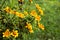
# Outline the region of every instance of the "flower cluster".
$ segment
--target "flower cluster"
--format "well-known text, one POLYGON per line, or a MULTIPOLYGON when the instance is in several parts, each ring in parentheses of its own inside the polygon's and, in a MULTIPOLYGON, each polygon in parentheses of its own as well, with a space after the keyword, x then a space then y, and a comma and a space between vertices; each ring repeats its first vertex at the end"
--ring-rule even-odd
POLYGON ((37 8, 41 15, 43 15, 43 11, 39 5, 40 4, 35 4, 36 8, 37 8))
POLYGON ((30 14, 32 16, 36 18, 34 19, 38 21, 38 27, 42 29, 43 31, 44 29, 44 25, 40 24, 39 21, 41 20, 41 16, 37 14, 35 10, 32 10, 30 14))
MULTIPOLYGON (((4 10, 8 13, 17 15, 18 17, 23 18, 26 16, 28 16, 29 13, 26 11, 23 12, 25 13, 20 13, 12 10, 8 7, 7 6, 4 10)), ((37 14, 38 13, 34 10, 33 9, 30 13, 30 15, 34 17, 37 22, 38 20, 38 25, 40 29, 41 28, 43 30, 44 30, 44 26, 41 24, 39 22, 41 20, 41 16, 37 14)), ((32 33, 33 33, 32 26, 31 24, 27 22, 26 25, 27 23, 26 28, 28 28, 29 32, 32 33)), ((41 6, 40 8, 38 4, 36 4, 36 7, 38 10, 41 10, 41 6)), ((42 16, 44 14, 40 11, 41 13, 42 16)))
POLYGON ((24 14, 20 13, 10 9, 9 7, 6 7, 4 10, 8 13, 17 15, 18 17, 23 18, 25 17, 24 14))
MULTIPOLYGON (((3 10, 1 11, 1 15, 0 15, 1 17, 0 17, 0 26, 3 26, 1 27, 0 32, 3 32, 1 33, 2 36, 1 36, 1 39, 3 37, 3 40, 4 38, 8 38, 8 40, 14 39, 13 40, 19 40, 19 38, 21 38, 20 40, 23 40, 23 38, 25 38, 24 36, 29 33, 34 33, 35 32, 35 30, 42 29, 42 30, 45 30, 45 28, 43 24, 41 24, 41 21, 42 19, 41 19, 44 14, 42 8, 39 6, 39 4, 34 4, 35 2, 34 0, 16 0, 17 2, 15 3, 15 1, 14 2, 11 0, 11 1, 9 1, 9 3, 12 3, 10 5, 7 5, 8 3, 6 4, 6 6, 5 5, 3 6, 3 10), (34 6, 32 7, 32 4, 34 4, 34 6), (25 1, 27 2, 25 3, 25 1), (30 9, 32 7, 32 9, 30 9), (16 11, 16 9, 18 10, 16 11), (5 15, 4 13, 6 13, 5 15), (18 3, 16 4, 16 3, 18 3), (12 5, 13 4, 13 6, 12 5), (27 6, 29 6, 27 7, 27 6), (10 7, 12 7, 10 8, 10 7), (36 8, 34 9, 34 8, 36 8), (4 31, 4 30, 6 30, 4 31), (10 38, 12 38, 10 39, 10 38), (33 1, 34 1, 34 2, 33 1), (31 7, 30 6, 31 6, 31 7), (35 6, 35 7, 34 7, 35 6), (4 7, 5 7, 5 8, 4 7), (26 7, 26 8, 25 7, 26 7), (34 7, 34 8, 33 7, 34 7), (18 12, 19 11, 19 12, 18 12)), ((8 1, 7 1, 8 2, 8 1)), ((27 37, 27 36, 26 36, 27 37)))
MULTIPOLYGON (((46 29, 44 27, 44 25, 43 25, 40 23, 39 23, 41 19, 41 16, 35 11, 37 10, 32 10, 30 13, 30 14, 26 11, 23 12, 25 13, 20 13, 15 11, 8 7, 7 6, 4 10, 8 13, 13 14, 19 17, 24 19, 27 15, 28 17, 28 13, 29 15, 34 17, 38 24, 38 27, 42 29, 42 30, 46 29)), ((28 32, 33 33, 33 31, 31 23, 27 22, 25 23, 28 25, 24 26, 30 31, 28 32)), ((39 5, 40 4, 35 4, 36 8, 37 8, 41 15, 43 15, 43 11, 39 5)), ((12 33, 11 32, 12 36, 15 36, 15 38, 18 34, 17 33, 18 32, 13 30, 13 33, 12 33), (15 34, 16 33, 16 36, 14 35, 13 34, 15 34)), ((5 30, 7 31, 5 34, 8 32, 8 35, 10 33, 9 30, 5 30)), ((28 0, 31 2, 33 0, 28 0)), ((23 0, 18 0, 21 1, 23 0)), ((4 36, 5 38, 5 35, 4 36)), ((7 35, 6 36, 7 38, 7 35)))
POLYGON ((37 14, 35 10, 32 10, 30 14, 31 16, 35 17, 35 20, 40 21, 41 19, 41 17, 37 14))
POLYGON ((11 32, 10 33, 9 29, 6 29, 5 33, 4 31, 3 33, 3 37, 7 37, 7 38, 11 36, 11 35, 16 38, 17 36, 18 38, 18 30, 14 30, 11 32))

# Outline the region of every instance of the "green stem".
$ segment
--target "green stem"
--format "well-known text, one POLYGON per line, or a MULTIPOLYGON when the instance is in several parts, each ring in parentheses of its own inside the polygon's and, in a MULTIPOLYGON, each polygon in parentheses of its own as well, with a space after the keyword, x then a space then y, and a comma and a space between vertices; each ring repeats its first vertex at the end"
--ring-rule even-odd
POLYGON ((14 37, 13 40, 16 40, 14 37))

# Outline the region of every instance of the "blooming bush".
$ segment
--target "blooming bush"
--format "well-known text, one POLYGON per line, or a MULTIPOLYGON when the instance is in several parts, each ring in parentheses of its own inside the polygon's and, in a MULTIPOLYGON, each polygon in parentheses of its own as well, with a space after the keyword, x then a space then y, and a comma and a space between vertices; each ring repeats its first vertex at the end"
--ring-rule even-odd
MULTIPOLYGON (((47 15, 45 14, 46 13, 46 11, 48 12, 50 12, 46 10, 45 8, 44 9, 42 5, 46 5, 46 4, 44 4, 47 0, 46 1, 40 1, 40 0, 37 1, 37 0, 2 0, 0 1, 0 34, 1 35, 0 38, 1 40, 40 40, 41 39, 41 40, 50 40, 49 38, 47 38, 47 35, 48 37, 51 37, 50 34, 45 34, 50 31, 47 31, 48 28, 47 27, 50 25, 49 23, 50 23, 47 16, 44 15, 47 15), (48 22, 44 20, 48 20, 48 22), (41 4, 43 4, 41 5, 41 4), (44 17, 46 17, 44 18, 44 17), (36 37, 36 36, 38 36, 36 37), (49 22, 49 23, 48 22, 49 22), (47 24, 48 23, 48 24, 47 24), (47 29, 46 28, 47 28, 47 29), (48 35, 49 35, 49 36, 48 35), (44 38, 45 37, 45 38, 44 38), (35 39, 36 38, 36 39, 35 39), (44 39, 43 39, 44 38, 44 39)), ((51 40, 54 40, 56 38, 53 36, 51 40), (54 37, 54 39, 53 38, 54 37)), ((55 24, 51 23, 52 25, 55 25, 55 24)), ((48 8, 47 8, 48 9, 48 8)), ((54 26, 53 26, 54 27, 54 26)), ((53 34, 54 34, 54 33, 53 34)))

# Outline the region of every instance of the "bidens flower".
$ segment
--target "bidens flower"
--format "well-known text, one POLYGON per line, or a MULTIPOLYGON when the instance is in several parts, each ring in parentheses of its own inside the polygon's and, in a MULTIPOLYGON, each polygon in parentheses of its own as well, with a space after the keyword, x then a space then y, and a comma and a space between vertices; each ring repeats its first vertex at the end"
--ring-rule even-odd
POLYGON ((43 31, 45 29, 43 24, 38 23, 38 27, 42 29, 43 31))
POLYGON ((39 9, 40 14, 43 15, 43 10, 39 9))
POLYGON ((43 11, 39 5, 40 4, 35 4, 36 7, 41 15, 43 15, 43 11))
POLYGON ((35 19, 36 20, 39 22, 41 19, 41 17, 40 16, 36 16, 35 19))
POLYGON ((18 31, 17 30, 13 30, 11 34, 12 36, 16 38, 17 36, 18 38, 18 31))
POLYGON ((31 16, 36 17, 37 15, 36 11, 34 10, 32 10, 30 14, 31 16))
POLYGON ((35 5, 37 9, 41 9, 42 8, 38 5, 40 4, 35 4, 35 5))
POLYGON ((28 28, 29 32, 32 33, 33 33, 32 26, 31 24, 27 22, 26 25, 27 23, 26 28, 28 28))
POLYGON ((3 34, 3 37, 9 37, 10 36, 10 32, 8 28, 3 34))
POLYGON ((31 24, 27 22, 26 25, 27 23, 26 28, 28 28, 29 30, 32 29, 32 25, 31 24))
POLYGON ((21 18, 24 18, 25 17, 24 14, 17 12, 16 11, 16 15, 21 18))
POLYGON ((13 14, 16 12, 12 10, 8 7, 7 6, 4 10, 8 13, 13 14))
POLYGON ((34 33, 34 31, 33 30, 29 30, 30 33, 34 33))
POLYGON ((9 13, 11 10, 8 6, 4 9, 4 10, 9 13))

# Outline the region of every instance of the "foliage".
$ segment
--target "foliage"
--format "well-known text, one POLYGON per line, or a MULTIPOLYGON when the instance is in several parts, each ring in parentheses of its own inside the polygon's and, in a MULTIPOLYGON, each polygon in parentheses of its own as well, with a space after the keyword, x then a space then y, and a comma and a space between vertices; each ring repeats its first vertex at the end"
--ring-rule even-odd
POLYGON ((3 40, 60 40, 60 17, 59 19, 60 15, 60 12, 59 14, 60 10, 60 1, 58 0, 29 0, 31 1, 27 0, 21 0, 23 1, 19 0, 20 1, 16 0, 0 0, 0 39, 3 40), (7 37, 2 37, 5 36, 7 37), (38 25, 39 24, 41 25, 38 25))

